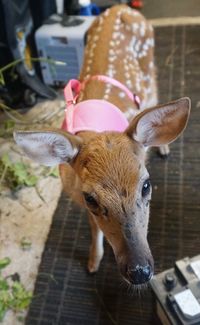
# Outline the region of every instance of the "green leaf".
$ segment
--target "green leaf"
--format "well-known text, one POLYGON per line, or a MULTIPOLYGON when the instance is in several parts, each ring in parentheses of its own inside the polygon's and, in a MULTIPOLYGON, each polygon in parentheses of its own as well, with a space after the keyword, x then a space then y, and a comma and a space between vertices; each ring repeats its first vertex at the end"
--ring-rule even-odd
POLYGON ((27 176, 27 172, 26 168, 24 164, 20 162, 16 163, 12 166, 12 167, 14 174, 18 179, 20 184, 22 183, 22 185, 25 179, 26 181, 27 176))
POLYGON ((23 310, 27 308, 29 305, 32 299, 32 295, 30 294, 28 295, 27 293, 25 297, 21 297, 21 298, 17 300, 16 308, 19 310, 23 310))
POLYGON ((0 260, 0 269, 3 269, 4 268, 11 263, 11 259, 8 257, 6 257, 0 260))
POLYGON ((21 240, 20 245, 23 250, 30 250, 32 245, 31 241, 27 238, 25 237, 24 236, 21 240))
POLYGON ((1 277, 0 278, 0 294, 2 290, 8 290, 9 288, 9 286, 6 280, 1 277))
POLYGON ((54 167, 50 169, 49 175, 55 177, 59 177, 59 169, 56 167, 54 167))
POLYGON ((7 308, 10 304, 10 301, 12 297, 10 291, 8 290, 1 290, 0 301, 0 305, 7 308))
POLYGON ((13 300, 13 307, 17 310, 22 310, 26 308, 30 303, 32 298, 32 293, 28 291, 26 291, 22 284, 18 282, 13 282, 12 288, 13 300))
POLYGON ((16 281, 14 281, 12 287, 13 294, 17 294, 21 291, 23 291, 23 288, 20 282, 16 281))
MULTIPOLYGON (((16 273, 8 276, 4 278, 0 273, 0 322, 2 321, 4 317, 7 310, 11 309, 15 311, 16 312, 18 312, 27 308, 30 303, 32 299, 32 294, 31 292, 26 290, 22 284, 20 282, 20 276, 16 273)), ((10 262, 11 260, 7 257, 5 258, 0 260, 0 264, 2 268, 7 266, 10 262)))
POLYGON ((38 180, 38 177, 32 174, 31 171, 30 166, 25 164, 21 162, 13 163, 12 162, 9 157, 8 154, 4 154, 2 158, 0 160, 0 183, 9 187, 12 189, 16 189, 20 186, 25 186, 23 185, 30 186, 35 186, 38 180))
POLYGON ((38 180, 38 178, 34 175, 28 175, 26 179, 24 181, 25 185, 30 186, 35 186, 38 180))
POLYGON ((12 166, 15 177, 18 179, 18 184, 21 185, 34 186, 37 182, 38 178, 34 175, 31 175, 28 171, 28 167, 24 164, 20 162, 16 163, 12 166))
POLYGON ((6 312, 6 309, 1 303, 0 301, 0 323, 2 321, 4 317, 6 312))

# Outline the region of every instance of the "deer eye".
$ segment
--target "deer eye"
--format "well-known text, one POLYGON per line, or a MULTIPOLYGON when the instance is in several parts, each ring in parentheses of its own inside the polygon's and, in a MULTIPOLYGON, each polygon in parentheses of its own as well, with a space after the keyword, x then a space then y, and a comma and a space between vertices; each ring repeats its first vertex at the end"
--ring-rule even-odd
POLYGON ((148 178, 144 183, 142 189, 142 197, 143 197, 147 196, 150 192, 151 186, 150 180, 148 178))
POLYGON ((86 202, 88 206, 90 206, 94 208, 97 208, 98 206, 98 204, 94 197, 90 194, 85 192, 83 192, 83 195, 86 202))

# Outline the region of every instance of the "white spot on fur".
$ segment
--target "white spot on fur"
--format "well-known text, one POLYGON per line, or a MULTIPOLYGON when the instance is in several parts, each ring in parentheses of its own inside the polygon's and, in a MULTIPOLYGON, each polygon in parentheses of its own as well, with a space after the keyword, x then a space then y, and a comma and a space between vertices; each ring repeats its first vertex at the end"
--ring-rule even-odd
POLYGON ((139 52, 141 46, 141 42, 142 41, 138 40, 135 45, 135 48, 136 52, 139 52))
POLYGON ((136 87, 136 91, 139 92, 141 91, 141 87, 139 82, 136 82, 135 87, 136 87))
POLYGON ((146 27, 145 23, 142 21, 140 27, 140 34, 143 38, 145 34, 146 27))
POLYGON ((117 58, 116 56, 113 56, 108 58, 109 62, 111 62, 111 63, 115 61, 117 58))
POLYGON ((95 30, 98 32, 99 32, 103 29, 102 28, 101 26, 97 26, 99 27, 95 30))
POLYGON ((120 98, 123 98, 127 95, 123 92, 119 92, 118 94, 120 98))
POLYGON ((91 46, 92 51, 96 46, 96 43, 94 42, 91 46))
POLYGON ((114 30, 118 31, 120 29, 120 25, 114 25, 114 30))
POLYGON ((144 51, 140 51, 138 55, 138 58, 142 58, 146 56, 147 56, 147 52, 143 50, 144 51))
POLYGON ((111 90, 112 89, 107 87, 105 90, 105 94, 109 94, 111 90))
POLYGON ((139 27, 138 23, 133 23, 132 26, 132 31, 134 32, 138 32, 136 31, 140 28, 139 27))
POLYGON ((151 78, 150 75, 143 75, 143 80, 146 81, 150 81, 151 78))
POLYGON ((113 78, 115 73, 113 69, 109 69, 108 72, 108 76, 112 78, 113 78))
POLYGON ((146 51, 147 51, 149 47, 147 43, 146 42, 143 46, 143 50, 146 51))
POLYGON ((97 36, 96 34, 93 39, 94 42, 96 42, 99 38, 98 34, 97 36))
POLYGON ((139 15, 138 11, 134 10, 130 13, 134 16, 139 16, 139 15))
POLYGON ((152 38, 148 38, 146 41, 146 43, 150 46, 148 47, 153 47, 154 45, 154 39, 152 38))
POLYGON ((149 88, 146 88, 146 94, 151 94, 151 90, 152 92, 151 87, 147 87, 149 88))
POLYGON ((105 94, 103 98, 106 100, 108 100, 109 96, 109 94, 105 94))
POLYGON ((94 55, 93 51, 91 50, 89 53, 89 57, 92 58, 94 55))
POLYGON ((120 33, 118 32, 114 32, 113 34, 113 38, 114 40, 120 36, 120 33))
POLYGON ((112 49, 109 50, 109 55, 113 56, 114 54, 115 56, 115 51, 112 49))
POLYGON ((132 87, 132 83, 130 79, 126 81, 126 85, 130 88, 132 87))
POLYGON ((149 64, 149 68, 152 69, 154 68, 154 64, 152 60, 149 64))
POLYGON ((108 16, 110 12, 110 9, 108 9, 104 12, 104 16, 108 16))
POLYGON ((103 24, 104 19, 103 16, 99 16, 99 23, 100 25, 103 24))

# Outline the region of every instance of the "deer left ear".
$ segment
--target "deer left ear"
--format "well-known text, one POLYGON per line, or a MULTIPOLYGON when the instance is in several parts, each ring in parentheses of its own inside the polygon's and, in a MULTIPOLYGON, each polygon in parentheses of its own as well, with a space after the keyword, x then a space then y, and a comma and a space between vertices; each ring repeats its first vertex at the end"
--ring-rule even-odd
POLYGON ((191 102, 189 98, 186 97, 166 104, 161 106, 158 106, 145 110, 138 115, 134 118, 125 132, 130 137, 136 141, 146 146, 158 146, 162 145, 167 144, 174 141, 183 131, 186 127, 190 112, 191 102))
POLYGON ((31 159, 37 162, 46 166, 54 166, 65 163, 69 163, 73 159, 75 158, 79 151, 81 147, 82 143, 82 139, 75 135, 71 135, 70 133, 64 132, 60 130, 48 131, 18 131, 14 132, 14 138, 16 142, 22 149, 27 156, 31 159))

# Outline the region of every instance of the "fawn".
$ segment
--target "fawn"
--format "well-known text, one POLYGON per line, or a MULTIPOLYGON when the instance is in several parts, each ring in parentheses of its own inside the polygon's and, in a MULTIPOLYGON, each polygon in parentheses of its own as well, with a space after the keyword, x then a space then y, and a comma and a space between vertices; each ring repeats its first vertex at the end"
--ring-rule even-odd
POLYGON ((148 148, 152 146, 159 146, 161 154, 165 155, 169 153, 168 144, 176 139, 186 126, 190 111, 190 98, 184 98, 162 105, 157 106, 157 92, 154 61, 154 39, 152 27, 141 14, 125 5, 117 5, 108 9, 95 20, 88 32, 84 61, 79 81, 74 80, 70 81, 65 91, 67 102, 66 117, 64 121, 62 130, 26 131, 15 131, 14 136, 17 143, 30 158, 45 165, 60 165, 60 174, 64 189, 76 201, 87 208, 91 227, 92 239, 87 270, 92 273, 97 271, 103 255, 103 235, 112 247, 121 275, 129 284, 138 286, 150 280, 154 271, 154 263, 147 240, 147 235, 149 216, 149 205, 152 191, 148 172, 145 166, 146 154, 148 148))

